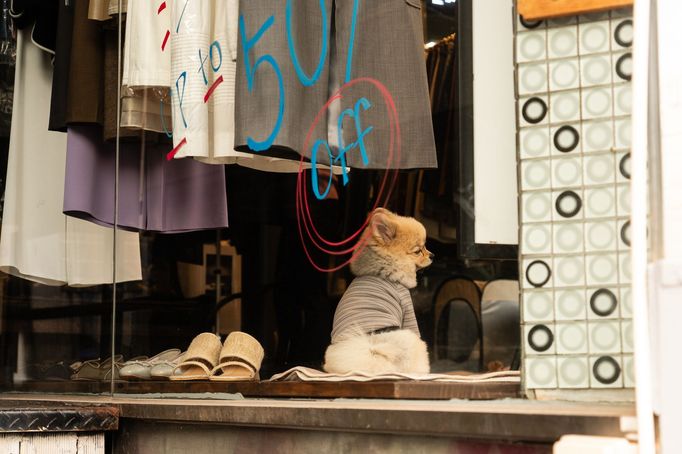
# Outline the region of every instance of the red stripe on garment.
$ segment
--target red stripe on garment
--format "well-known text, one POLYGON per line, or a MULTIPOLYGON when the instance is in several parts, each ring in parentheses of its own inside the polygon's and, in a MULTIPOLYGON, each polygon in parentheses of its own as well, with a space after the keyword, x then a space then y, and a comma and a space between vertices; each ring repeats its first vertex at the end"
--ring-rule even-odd
POLYGON ((204 103, 206 103, 213 92, 217 87, 219 84, 223 82, 223 76, 221 75, 211 86, 204 96, 204 103))
POLYGON ((170 32, 171 31, 167 30, 162 44, 161 47, 161 49, 163 52, 170 36, 170 32))
POLYGON ((181 142, 168 153, 166 158, 168 161, 172 160, 177 153, 187 142, 186 138, 183 138, 181 142))

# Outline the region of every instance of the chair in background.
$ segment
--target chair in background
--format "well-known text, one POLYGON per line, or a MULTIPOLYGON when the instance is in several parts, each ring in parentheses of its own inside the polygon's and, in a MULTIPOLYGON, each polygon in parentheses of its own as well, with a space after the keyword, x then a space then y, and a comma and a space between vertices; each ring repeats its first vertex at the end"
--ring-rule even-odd
POLYGON ((483 366, 483 344, 481 320, 481 291, 474 281, 468 278, 454 277, 443 282, 435 293, 434 302, 434 341, 431 349, 433 356, 432 371, 462 370, 479 371, 483 366))
POLYGON ((519 282, 515 280, 500 280, 488 281, 483 290, 481 300, 481 319, 483 340, 483 363, 486 370, 511 369, 518 369, 518 359, 514 359, 520 355, 520 344, 521 340, 520 329, 519 282))

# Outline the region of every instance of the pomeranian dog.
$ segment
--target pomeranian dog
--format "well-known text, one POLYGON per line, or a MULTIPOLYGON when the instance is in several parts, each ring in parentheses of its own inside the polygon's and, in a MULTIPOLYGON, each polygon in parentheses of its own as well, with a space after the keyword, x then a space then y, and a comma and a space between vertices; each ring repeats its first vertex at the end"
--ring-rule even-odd
POLYGON ((425 374, 430 372, 427 346, 421 339, 409 290, 417 285, 416 271, 432 264, 433 255, 425 248, 426 234, 424 226, 413 218, 399 216, 383 208, 377 208, 371 215, 365 235, 366 244, 351 264, 351 271, 356 276, 344 294, 335 312, 331 345, 326 349, 324 370, 330 373, 366 372, 373 375, 391 373, 408 373, 425 374))

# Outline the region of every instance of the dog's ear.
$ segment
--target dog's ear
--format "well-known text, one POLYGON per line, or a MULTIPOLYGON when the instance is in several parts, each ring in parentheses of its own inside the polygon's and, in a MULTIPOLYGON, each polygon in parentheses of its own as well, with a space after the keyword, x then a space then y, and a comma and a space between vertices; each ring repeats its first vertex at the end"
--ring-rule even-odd
POLYGON ((396 234, 397 226, 392 218, 392 214, 390 211, 380 208, 373 211, 370 224, 373 237, 382 244, 388 244, 395 238, 396 234))

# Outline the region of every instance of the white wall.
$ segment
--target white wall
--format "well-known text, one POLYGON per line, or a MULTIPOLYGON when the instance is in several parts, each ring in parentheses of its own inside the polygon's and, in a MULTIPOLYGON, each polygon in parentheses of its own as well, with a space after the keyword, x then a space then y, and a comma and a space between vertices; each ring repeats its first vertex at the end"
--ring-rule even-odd
POLYGON ((518 244, 517 223, 518 216, 516 160, 513 43, 513 17, 511 0, 473 0, 473 28, 472 32, 474 87, 474 152, 475 232, 475 243, 518 244))
MULTIPOLYGON (((682 6, 679 2, 658 0, 657 5, 657 28, 658 48, 658 69, 660 126, 658 130, 650 131, 654 134, 660 133, 662 218, 652 220, 653 228, 662 228, 663 238, 662 257, 651 267, 653 274, 652 278, 653 296, 651 302, 653 317, 651 331, 653 337, 654 357, 659 361, 653 366, 656 409, 660 417, 660 453, 670 454, 682 452, 682 387, 679 382, 682 375, 682 364, 679 360, 682 337, 679 324, 682 319, 682 241, 679 236, 682 231, 682 181, 679 176, 682 165, 682 62, 680 56, 682 6)), ((658 189, 654 183, 652 190, 658 189)), ((635 15, 635 27, 638 19, 635 15)))

